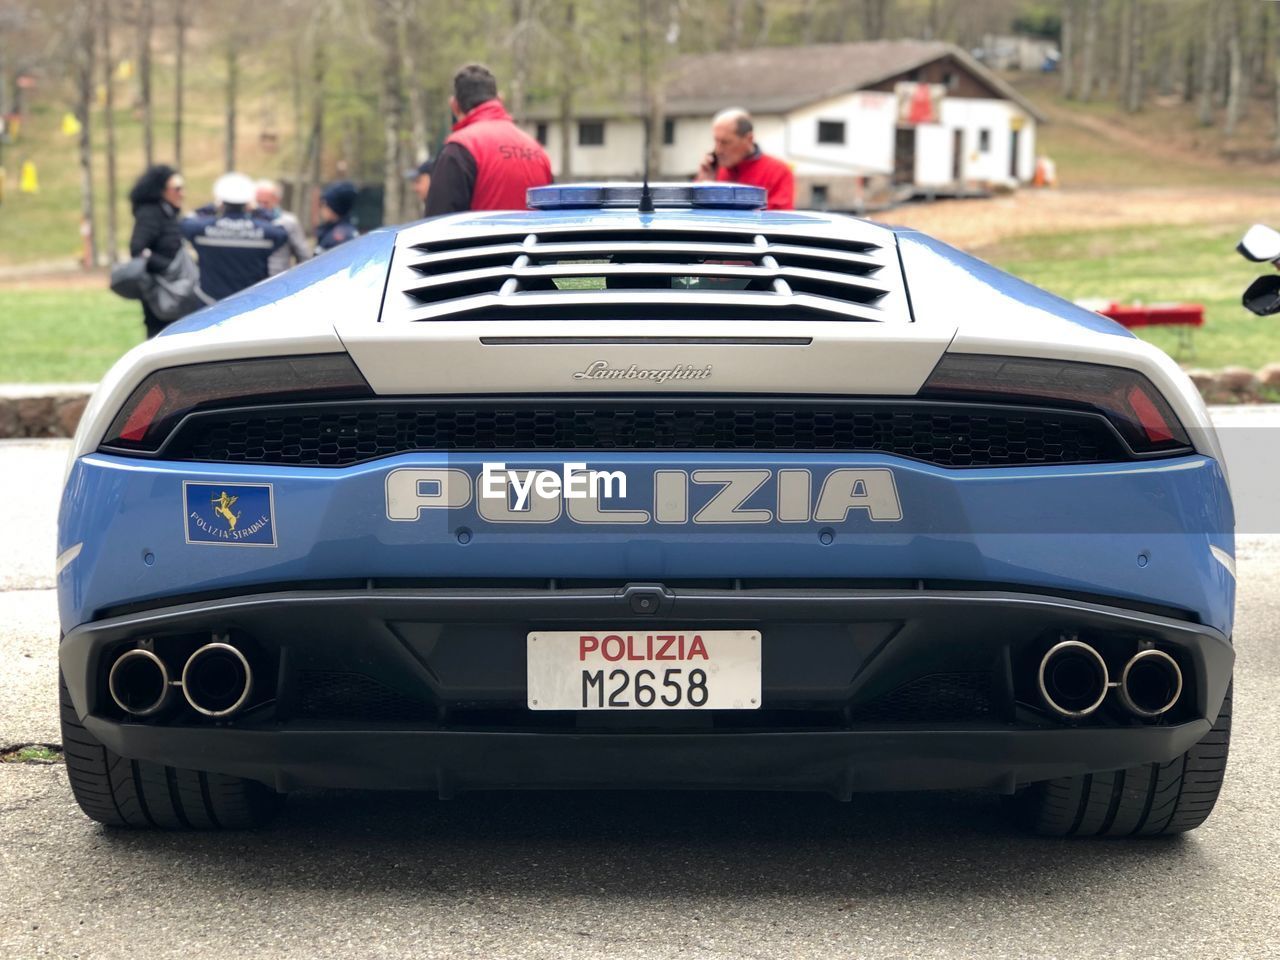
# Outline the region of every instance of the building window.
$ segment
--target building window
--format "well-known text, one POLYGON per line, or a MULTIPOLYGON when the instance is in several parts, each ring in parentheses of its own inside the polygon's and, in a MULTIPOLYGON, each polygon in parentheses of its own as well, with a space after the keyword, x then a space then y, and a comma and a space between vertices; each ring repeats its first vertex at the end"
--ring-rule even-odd
POLYGON ((670 146, 674 144, 675 140, 675 121, 670 118, 665 118, 663 126, 663 136, 662 141, 664 146, 670 146))
POLYGON ((603 121, 578 121, 578 145, 584 147, 603 146, 605 142, 605 126, 603 121))
POLYGON ((846 141, 846 125, 844 121, 819 120, 817 128, 817 140, 819 144, 834 144, 843 145, 846 141))
POLYGON ((958 75, 952 71, 948 71, 943 74, 942 84, 949 90, 955 90, 958 84, 958 75))
POLYGON ((548 124, 544 122, 539 122, 536 126, 535 138, 539 144, 546 146, 548 139, 548 124))
POLYGON ((981 153, 989 153, 991 148, 991 131, 988 129, 980 129, 978 132, 978 151, 981 153))
POLYGON ((810 204, 811 209, 822 211, 828 209, 829 199, 829 189, 827 185, 822 185, 816 184, 811 187, 810 204))

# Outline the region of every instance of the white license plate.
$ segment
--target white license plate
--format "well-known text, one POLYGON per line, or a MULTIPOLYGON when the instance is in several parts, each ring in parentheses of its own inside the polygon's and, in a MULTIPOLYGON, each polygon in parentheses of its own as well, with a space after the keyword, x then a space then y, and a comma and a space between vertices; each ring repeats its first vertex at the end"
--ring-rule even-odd
POLYGON ((528 706, 534 710, 747 710, 761 707, 761 633, 753 630, 672 631, 659 632, 583 631, 540 631, 527 634, 528 706))

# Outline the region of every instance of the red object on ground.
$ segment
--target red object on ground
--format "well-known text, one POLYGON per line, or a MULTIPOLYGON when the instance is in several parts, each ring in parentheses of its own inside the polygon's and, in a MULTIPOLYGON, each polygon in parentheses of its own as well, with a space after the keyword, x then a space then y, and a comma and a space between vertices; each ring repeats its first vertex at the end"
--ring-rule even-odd
POLYGON ((1098 312, 1116 321, 1127 328, 1149 326, 1170 325, 1199 327, 1204 325, 1204 305, 1185 303, 1137 305, 1120 304, 1112 302, 1098 312))

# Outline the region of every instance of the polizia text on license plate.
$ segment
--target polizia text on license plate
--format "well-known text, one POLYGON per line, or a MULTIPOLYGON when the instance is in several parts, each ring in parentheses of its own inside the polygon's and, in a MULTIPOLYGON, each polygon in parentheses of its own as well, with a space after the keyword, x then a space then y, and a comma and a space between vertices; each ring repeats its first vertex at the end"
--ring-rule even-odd
POLYGON ((535 710, 656 710, 759 709, 761 697, 761 634, 757 631, 733 630, 694 631, 677 629, 666 632, 641 633, 600 631, 541 631, 527 635, 528 706, 535 710))

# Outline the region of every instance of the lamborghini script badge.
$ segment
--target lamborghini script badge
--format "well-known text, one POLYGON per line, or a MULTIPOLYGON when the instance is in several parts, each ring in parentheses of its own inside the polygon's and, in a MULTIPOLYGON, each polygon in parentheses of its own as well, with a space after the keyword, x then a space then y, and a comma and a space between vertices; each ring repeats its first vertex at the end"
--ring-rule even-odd
POLYGON ((656 384, 660 384, 670 381, 702 380, 710 378, 712 371, 712 365, 698 366, 679 364, 669 368, 649 369, 639 368, 634 364, 624 367, 611 367, 607 361, 599 360, 592 363, 584 370, 573 372, 573 380, 630 381, 644 381, 656 384))

